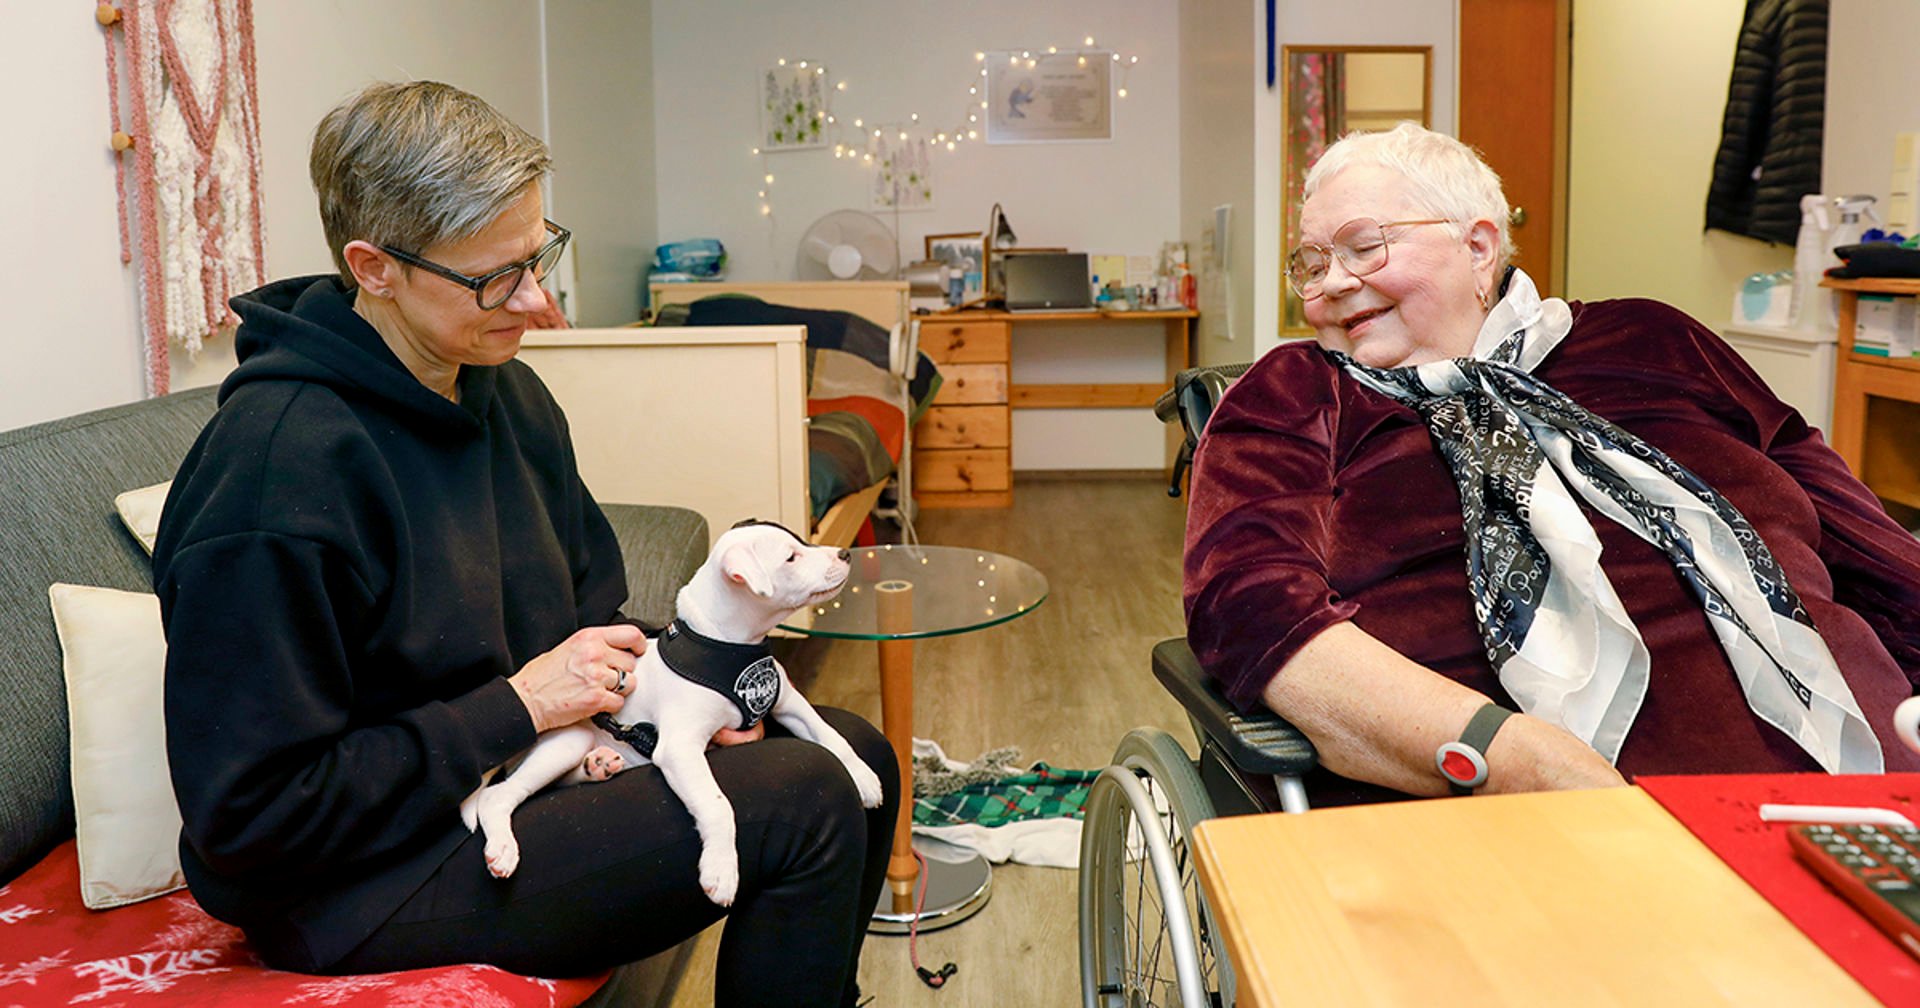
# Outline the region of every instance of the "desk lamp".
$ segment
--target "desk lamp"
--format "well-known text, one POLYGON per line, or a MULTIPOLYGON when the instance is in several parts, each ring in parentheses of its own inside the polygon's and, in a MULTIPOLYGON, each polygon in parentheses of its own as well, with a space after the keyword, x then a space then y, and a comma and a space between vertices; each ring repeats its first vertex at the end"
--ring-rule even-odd
POLYGON ((995 251, 1013 248, 1017 242, 1015 234, 1007 220, 1000 204, 996 203, 991 209, 988 227, 984 233, 983 252, 985 262, 983 280, 985 299, 992 302, 1004 299, 1004 277, 995 251))

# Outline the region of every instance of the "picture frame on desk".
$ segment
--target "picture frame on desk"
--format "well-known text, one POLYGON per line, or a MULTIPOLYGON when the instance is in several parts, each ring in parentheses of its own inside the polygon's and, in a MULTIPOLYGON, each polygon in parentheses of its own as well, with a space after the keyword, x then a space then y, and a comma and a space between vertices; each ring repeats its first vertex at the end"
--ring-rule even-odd
POLYGON ((925 260, 942 262, 965 277, 965 300, 970 301, 981 296, 985 275, 986 249, 983 232, 963 232, 924 236, 925 260))

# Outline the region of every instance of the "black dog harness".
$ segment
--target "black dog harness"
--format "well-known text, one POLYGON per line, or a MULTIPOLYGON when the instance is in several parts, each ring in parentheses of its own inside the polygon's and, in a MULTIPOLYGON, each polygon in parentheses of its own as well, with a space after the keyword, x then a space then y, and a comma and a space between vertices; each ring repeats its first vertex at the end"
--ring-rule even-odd
MULTIPOLYGON (((776 703, 781 690, 779 671, 766 643, 737 644, 704 637, 676 618, 653 644, 664 664, 682 678, 712 690, 731 700, 741 713, 741 730, 757 726, 776 703)), ((621 725, 608 713, 597 714, 592 719, 595 725, 649 759, 658 741, 658 728, 650 722, 621 725)))
MULTIPOLYGON (((759 724, 777 701, 781 690, 779 673, 766 643, 740 644, 711 639, 695 631, 681 619, 674 619, 653 645, 667 667, 684 679, 698 684, 729 698, 741 712, 741 731, 759 724)), ((650 759, 658 741, 658 728, 650 722, 621 725, 608 713, 600 713, 591 718, 596 726, 650 759)), ((805 541, 782 524, 750 518, 733 526, 764 525, 779 528, 805 545, 805 541)))

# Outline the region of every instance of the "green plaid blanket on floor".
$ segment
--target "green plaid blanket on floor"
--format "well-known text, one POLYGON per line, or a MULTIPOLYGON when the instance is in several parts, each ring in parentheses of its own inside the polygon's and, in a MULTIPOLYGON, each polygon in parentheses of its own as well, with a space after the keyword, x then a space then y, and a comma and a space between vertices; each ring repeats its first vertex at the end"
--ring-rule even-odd
POLYGON ((1099 771, 1060 769, 1039 761, 1026 771, 968 784, 939 794, 925 794, 926 789, 917 786, 912 818, 915 825, 942 826, 971 823, 986 827, 1039 818, 1062 817, 1081 818, 1088 792, 1099 771))

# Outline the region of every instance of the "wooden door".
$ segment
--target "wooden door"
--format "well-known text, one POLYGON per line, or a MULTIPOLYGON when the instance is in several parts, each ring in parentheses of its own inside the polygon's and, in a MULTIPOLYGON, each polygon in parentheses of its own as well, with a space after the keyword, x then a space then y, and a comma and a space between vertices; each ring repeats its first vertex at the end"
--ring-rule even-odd
POLYGON ((1566 150, 1572 0, 1459 0, 1460 49, 1459 138, 1477 148, 1500 176, 1513 213, 1510 232, 1519 250, 1514 260, 1548 296, 1561 294, 1564 286, 1566 150))

